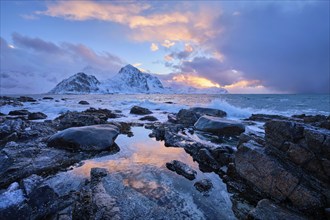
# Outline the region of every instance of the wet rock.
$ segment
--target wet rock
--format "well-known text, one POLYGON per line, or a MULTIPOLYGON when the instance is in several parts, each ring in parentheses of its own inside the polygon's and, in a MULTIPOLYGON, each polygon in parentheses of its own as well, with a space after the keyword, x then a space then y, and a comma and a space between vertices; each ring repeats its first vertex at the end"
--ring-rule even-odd
POLYGON ((244 125, 236 121, 209 116, 201 116, 195 124, 194 127, 198 130, 213 133, 219 135, 240 135, 243 131, 244 133, 245 129, 244 125))
POLYGON ((24 96, 20 96, 17 100, 21 102, 36 102, 36 100, 31 97, 24 96))
MULTIPOLYGON (((22 210, 23 203, 26 199, 23 192, 19 187, 19 185, 17 182, 13 182, 6 190, 0 194, 0 219, 25 219, 29 216, 28 215, 22 216, 20 215, 22 214, 18 212, 21 208, 22 210)), ((28 214, 27 212, 24 214, 28 214)))
POLYGON ((103 184, 103 178, 107 176, 108 172, 103 168, 91 168, 91 180, 90 184, 81 191, 79 197, 74 206, 73 214, 72 215, 72 219, 115 219, 113 220, 120 219, 119 215, 120 209, 116 205, 115 199, 110 196, 106 191, 103 184))
POLYGON ((8 119, 6 120, 0 124, 0 140, 13 134, 13 133, 17 133, 16 134, 21 132, 25 129, 26 125, 26 123, 21 119, 8 119))
POLYGON ((86 126, 93 125, 102 124, 106 124, 107 122, 108 117, 106 115, 86 112, 68 112, 63 114, 57 118, 53 121, 53 126, 59 130, 61 130, 72 127, 86 126))
POLYGON ((203 165, 212 168, 213 170, 217 170, 221 167, 220 166, 218 163, 209 151, 208 149, 203 148, 198 151, 198 153, 194 156, 193 157, 200 163, 198 164, 203 165))
POLYGON ((300 175, 296 171, 287 169, 282 163, 275 158, 265 153, 265 148, 252 141, 250 141, 239 146, 238 150, 235 156, 235 167, 239 175, 245 179, 251 184, 256 187, 262 192, 279 201, 290 201, 292 205, 301 210, 310 210, 319 209, 325 205, 324 196, 319 192, 312 189, 303 181, 301 181, 300 175))
POLYGON ((168 119, 168 122, 173 123, 177 123, 177 119, 175 115, 173 114, 169 114, 167 115, 168 119))
POLYGON ((292 211, 282 207, 274 203, 267 199, 262 199, 264 200, 259 201, 256 207, 256 208, 249 212, 247 219, 260 220, 265 219, 274 220, 283 219, 305 220, 309 219, 299 214, 292 211))
POLYGON ((255 207, 254 205, 250 203, 246 200, 243 199, 236 194, 234 194, 234 195, 230 197, 232 204, 232 209, 235 214, 235 215, 237 218, 238 219, 246 219, 250 211, 254 209, 255 207))
POLYGON ((193 111, 194 110, 188 109, 182 109, 177 113, 176 118, 177 123, 182 124, 185 126, 193 126, 200 116, 200 115, 193 111))
POLYGON ((158 119, 156 117, 152 116, 145 116, 141 118, 138 120, 147 121, 158 121, 158 119))
POLYGON ((166 167, 170 170, 175 172, 180 175, 181 175, 190 180, 194 180, 196 178, 197 172, 191 168, 191 167, 184 163, 180 161, 174 160, 166 164, 166 167))
POLYGON ((35 113, 31 113, 28 115, 28 119, 30 120, 34 120, 45 119, 47 118, 47 115, 41 112, 33 112, 35 113))
POLYGON ((96 125, 92 126, 76 127, 66 129, 55 134, 49 138, 48 142, 48 146, 53 147, 68 149, 74 151, 80 151, 78 150, 87 151, 97 151, 108 150, 110 151, 117 150, 117 148, 114 144, 114 140, 115 140, 119 133, 118 128, 112 125, 96 125))
POLYGON ((53 100, 55 98, 51 97, 43 97, 43 100, 53 100))
POLYGON ((31 113, 27 110, 14 110, 12 111, 11 111, 7 114, 10 115, 28 115, 31 113))
POLYGON ((10 105, 15 107, 18 106, 23 106, 23 104, 15 98, 4 96, 0 96, 0 106, 10 105))
POLYGON ((78 104, 84 105, 88 105, 90 104, 86 101, 82 100, 81 102, 80 100, 78 104))
POLYGON ((231 146, 230 148, 229 146, 227 147, 221 147, 213 149, 210 151, 212 155, 217 162, 220 166, 228 165, 229 163, 233 162, 234 157, 233 155, 234 151, 231 146))
POLYGON ((152 113, 149 109, 138 106, 133 106, 130 111, 130 115, 131 114, 143 115, 152 114, 152 113))
POLYGON ((91 115, 100 116, 104 115, 105 117, 110 118, 116 118, 120 117, 120 115, 113 113, 111 110, 99 108, 100 109, 90 108, 86 110, 81 113, 86 113, 91 115))
POLYGON ((206 192, 210 191, 213 186, 213 185, 210 179, 204 179, 200 180, 196 182, 195 183, 194 185, 196 189, 200 192, 206 192))
POLYGON ((299 115, 294 115, 291 117, 296 118, 302 119, 304 123, 306 123, 310 124, 314 126, 323 128, 328 129, 330 130, 330 114, 329 116, 321 115, 308 115, 303 114, 299 115))
POLYGON ((255 121, 265 122, 275 119, 286 120, 290 118, 283 116, 279 115, 275 115, 261 114, 253 114, 246 120, 255 121))
POLYGON ((37 188, 37 187, 43 180, 44 179, 40 176, 35 174, 33 174, 27 178, 23 179, 22 182, 24 189, 25 192, 28 197, 29 195, 33 190, 37 188))
POLYGON ((198 107, 194 107, 189 109, 191 110, 198 114, 200 117, 204 115, 216 117, 224 117, 228 114, 227 113, 221 110, 217 109, 209 108, 198 107))

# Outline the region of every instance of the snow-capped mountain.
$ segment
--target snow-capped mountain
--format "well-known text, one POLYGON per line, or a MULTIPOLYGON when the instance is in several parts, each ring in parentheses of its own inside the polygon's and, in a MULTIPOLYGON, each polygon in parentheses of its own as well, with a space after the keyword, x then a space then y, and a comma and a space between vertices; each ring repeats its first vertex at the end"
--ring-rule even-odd
POLYGON ((140 70, 130 64, 120 69, 119 73, 112 78, 108 80, 102 82, 100 89, 106 93, 164 93, 165 91, 163 86, 161 82, 157 77, 150 74, 141 72, 140 70))
MULTIPOLYGON (((147 93, 156 93, 179 94, 223 94, 228 92, 224 89, 215 87, 202 89, 189 86, 179 85, 173 87, 165 88, 159 79, 154 75, 142 72, 130 64, 120 69, 120 71, 110 79, 99 82, 95 76, 82 73, 78 73, 61 82, 53 89, 48 93, 55 94, 87 94, 91 93, 96 94, 100 94, 119 93, 124 94, 147 93)), ((96 70, 94 69, 88 68, 89 72, 96 70)))
POLYGON ((72 76, 67 79, 65 79, 56 85, 49 93, 54 94, 83 94, 94 93, 98 93, 99 89, 100 82, 96 79, 96 77, 92 75, 88 75, 84 73, 80 72, 72 76))

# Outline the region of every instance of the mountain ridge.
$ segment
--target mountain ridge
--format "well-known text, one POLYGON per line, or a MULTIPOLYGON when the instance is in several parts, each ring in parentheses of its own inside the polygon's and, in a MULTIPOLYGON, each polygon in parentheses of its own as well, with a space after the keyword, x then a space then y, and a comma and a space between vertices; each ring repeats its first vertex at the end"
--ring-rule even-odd
POLYGON ((118 73, 111 78, 106 80, 100 81, 93 75, 88 75, 82 72, 75 74, 68 78, 63 80, 55 86, 52 90, 47 93, 52 94, 110 94, 114 93, 125 94, 148 93, 182 94, 223 94, 228 92, 224 89, 220 88, 210 88, 200 89, 189 86, 182 86, 178 89, 164 87, 162 83, 157 76, 143 72, 130 64, 128 64, 120 69, 118 73))

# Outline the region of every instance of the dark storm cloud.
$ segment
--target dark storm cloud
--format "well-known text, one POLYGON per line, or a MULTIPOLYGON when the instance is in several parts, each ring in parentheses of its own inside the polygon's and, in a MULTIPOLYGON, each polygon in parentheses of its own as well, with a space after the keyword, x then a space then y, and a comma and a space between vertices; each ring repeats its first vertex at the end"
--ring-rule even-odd
POLYGON ((240 80, 242 80, 242 76, 240 72, 230 70, 230 69, 218 60, 214 58, 199 57, 195 57, 191 62, 186 61, 182 63, 181 67, 180 65, 180 70, 185 73, 193 73, 207 78, 222 85, 229 85, 234 83, 240 80))
POLYGON ((298 5, 288 2, 262 4, 258 4, 258 7, 252 3, 241 8, 237 17, 230 14, 225 15, 220 18, 217 26, 225 26, 225 33, 210 43, 214 46, 226 56, 226 64, 242 71, 245 73, 245 77, 253 79, 259 79, 267 86, 281 91, 298 92, 304 93, 313 92, 329 92, 329 53, 329 1, 320 1, 308 4, 298 5))
MULTIPOLYGON (((91 66, 102 71, 112 73, 116 73, 124 63, 121 59, 107 52, 97 53, 90 48, 82 44, 63 43, 57 44, 45 41, 39 38, 33 38, 14 33, 12 37, 14 45, 10 45, 5 39, 0 38, 1 48, 1 81, 2 93, 35 93, 46 92, 56 85, 57 79, 61 80, 74 74, 80 71, 86 66, 91 66)), ((102 77, 108 78, 109 76, 98 75, 97 73, 92 73, 102 79, 102 77)))

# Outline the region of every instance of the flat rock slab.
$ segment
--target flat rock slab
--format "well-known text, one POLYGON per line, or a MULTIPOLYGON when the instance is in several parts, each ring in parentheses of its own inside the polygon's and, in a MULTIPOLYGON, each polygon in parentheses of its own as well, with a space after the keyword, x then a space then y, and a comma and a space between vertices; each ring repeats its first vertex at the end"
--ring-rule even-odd
POLYGON ((166 164, 166 166, 169 170, 174 171, 178 174, 181 175, 190 180, 194 180, 196 178, 197 172, 191 168, 191 167, 184 163, 180 161, 174 160, 166 164))
POLYGON ((245 131, 245 126, 242 124, 236 121, 221 118, 217 117, 207 116, 201 116, 195 124, 194 127, 198 130, 213 133, 219 135, 239 135, 245 131))
POLYGON ((248 215, 248 219, 267 219, 271 220, 286 219, 303 220, 307 220, 308 219, 304 217, 299 214, 282 207, 274 203, 267 199, 264 199, 259 201, 256 208, 251 211, 248 215))
POLYGON ((94 126, 75 127, 69 128, 59 132, 50 137, 48 141, 48 146, 52 147, 63 148, 75 151, 79 150, 86 151, 95 151, 112 150, 112 146, 114 145, 114 141, 119 134, 119 130, 116 126, 110 125, 92 125, 94 126))

